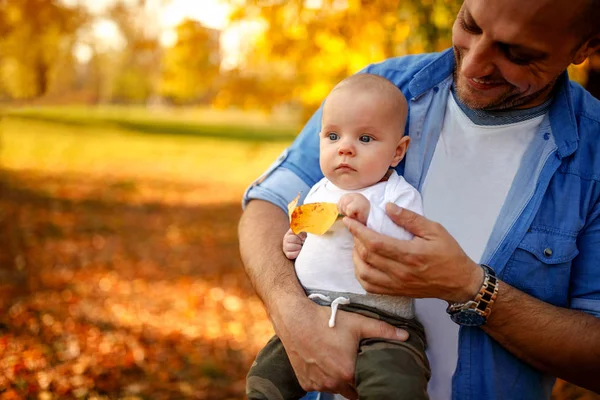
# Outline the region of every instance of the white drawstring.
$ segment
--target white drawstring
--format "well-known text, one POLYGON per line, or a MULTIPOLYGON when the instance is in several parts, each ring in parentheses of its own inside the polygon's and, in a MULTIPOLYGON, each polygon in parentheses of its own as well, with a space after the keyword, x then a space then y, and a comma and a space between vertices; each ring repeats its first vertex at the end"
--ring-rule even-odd
POLYGON ((331 302, 331 310, 331 315, 328 326, 332 329, 335 325, 335 320, 339 304, 345 305, 350 303, 349 299, 345 297, 338 297, 332 301, 329 296, 317 293, 315 293, 308 296, 309 299, 313 299, 317 298, 326 301, 331 302))

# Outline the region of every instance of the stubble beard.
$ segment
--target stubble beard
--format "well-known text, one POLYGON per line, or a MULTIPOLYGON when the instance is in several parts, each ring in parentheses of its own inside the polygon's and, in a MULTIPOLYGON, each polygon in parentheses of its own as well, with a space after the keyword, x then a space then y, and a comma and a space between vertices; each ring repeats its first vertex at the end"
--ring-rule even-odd
POLYGON ((459 76, 459 72, 462 62, 462 56, 459 50, 454 47, 455 59, 456 60, 453 74, 456 90, 456 94, 461 102, 469 108, 474 110, 493 111, 501 111, 518 108, 523 105, 527 104, 538 98, 541 94, 554 86, 558 78, 558 76, 551 80, 548 84, 538 91, 520 98, 518 89, 514 86, 498 97, 487 102, 477 101, 470 96, 472 90, 464 80, 467 79, 459 76))

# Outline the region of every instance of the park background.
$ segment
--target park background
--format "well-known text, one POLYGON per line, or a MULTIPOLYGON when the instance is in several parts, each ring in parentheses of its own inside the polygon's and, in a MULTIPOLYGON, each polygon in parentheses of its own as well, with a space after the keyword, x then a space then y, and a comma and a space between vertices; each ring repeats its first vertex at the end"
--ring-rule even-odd
MULTIPOLYGON (((336 82, 371 63, 395 56, 443 49, 451 45, 450 31, 460 0, 289 0, 0 0, 0 399, 244 399, 244 376, 255 354, 272 334, 271 326, 244 273, 239 257, 236 230, 243 190, 279 155, 336 82)), ((600 66, 595 59, 570 69, 571 77, 593 89, 600 66)), ((600 397, 559 380, 553 399, 600 399, 600 397)))

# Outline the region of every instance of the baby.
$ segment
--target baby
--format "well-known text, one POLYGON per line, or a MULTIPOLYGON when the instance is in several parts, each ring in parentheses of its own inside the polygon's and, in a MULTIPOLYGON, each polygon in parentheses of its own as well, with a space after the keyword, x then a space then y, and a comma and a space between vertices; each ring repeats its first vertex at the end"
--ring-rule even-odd
MULTIPOLYGON (((326 202, 337 203, 339 212, 364 224, 374 230, 399 239, 410 240, 413 236, 390 220, 385 211, 385 206, 389 201, 422 215, 422 202, 419 192, 393 170, 404 158, 410 139, 404 135, 408 106, 406 100, 400 90, 385 78, 370 74, 357 74, 342 81, 330 93, 323 107, 320 141, 320 165, 324 178, 311 188, 304 203, 326 202)), ((337 307, 384 321, 409 332, 409 339, 405 342, 373 338, 363 339, 359 346, 355 374, 355 383, 360 399, 429 399, 426 391, 430 373, 429 364, 425 354, 425 337, 422 325, 414 318, 414 301, 410 298, 370 294, 365 291, 355 276, 352 257, 353 237, 339 219, 325 235, 304 234, 296 235, 289 229, 283 240, 283 250, 288 259, 295 259, 295 267, 298 278, 310 298, 318 303, 332 308, 330 326, 334 326, 337 307)), ((306 395, 298 382, 279 338, 275 335, 259 353, 247 376, 247 394, 249 399, 298 399, 306 395)))

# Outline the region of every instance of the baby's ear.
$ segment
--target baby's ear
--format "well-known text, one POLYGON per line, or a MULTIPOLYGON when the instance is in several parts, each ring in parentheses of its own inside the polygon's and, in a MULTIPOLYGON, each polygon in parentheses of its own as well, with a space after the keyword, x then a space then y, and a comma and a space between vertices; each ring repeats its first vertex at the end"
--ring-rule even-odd
POLYGON ((410 142, 410 137, 408 136, 403 136, 399 141, 397 146, 395 150, 395 154, 392 161, 391 166, 391 167, 395 167, 401 162, 405 155, 409 144, 410 142))

